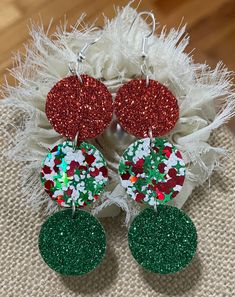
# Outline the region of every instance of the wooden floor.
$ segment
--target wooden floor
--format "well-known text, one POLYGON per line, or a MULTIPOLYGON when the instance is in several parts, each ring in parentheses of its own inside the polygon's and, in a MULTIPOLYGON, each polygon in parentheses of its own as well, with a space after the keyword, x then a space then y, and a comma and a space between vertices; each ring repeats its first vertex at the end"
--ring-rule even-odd
MULTIPOLYGON (((192 51, 195 47, 194 56, 195 60, 199 62, 206 62, 213 67, 219 60, 223 60, 231 70, 235 70, 235 0, 142 0, 139 6, 139 11, 146 10, 152 10, 155 14, 157 19, 161 24, 165 24, 170 27, 179 25, 183 17, 188 26, 188 32, 191 37, 191 43, 187 51, 192 51)), ((102 12, 109 17, 113 17, 115 13, 114 6, 124 6, 129 1, 101 0, 17 0, 0 0, 0 83, 7 74, 6 69, 11 67, 11 57, 12 53, 23 49, 23 44, 27 42, 28 38, 28 29, 29 19, 37 20, 41 17, 46 27, 53 16, 54 21, 51 30, 53 31, 58 23, 66 16, 72 25, 83 11, 87 14, 87 23, 91 22, 97 19, 97 24, 102 25, 102 12)), ((229 124, 235 130, 235 120, 229 124)), ((133 6, 137 5, 140 2, 136 0, 133 6)))

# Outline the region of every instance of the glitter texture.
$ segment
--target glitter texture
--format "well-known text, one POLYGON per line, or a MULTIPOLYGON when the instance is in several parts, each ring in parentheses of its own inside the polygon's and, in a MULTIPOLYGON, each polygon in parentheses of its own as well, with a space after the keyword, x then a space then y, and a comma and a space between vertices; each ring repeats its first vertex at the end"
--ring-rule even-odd
POLYGON ((104 257, 106 248, 106 241, 105 232, 99 221, 89 213, 81 210, 77 210, 72 219, 72 210, 68 209, 56 213, 47 219, 47 220, 42 226, 39 237, 39 249, 42 257, 49 267, 59 273, 65 275, 83 275, 95 269, 100 263, 104 257))
POLYGON ((56 84, 47 95, 47 98, 45 111, 49 121, 55 130, 62 135, 73 140, 78 132, 78 139, 83 140, 93 138, 102 133, 111 121, 113 112, 113 108, 112 97, 105 85, 96 79, 85 75, 81 75, 82 84, 77 76, 71 76, 63 79, 56 84))
POLYGON ((138 140, 129 146, 124 153, 119 164, 119 172, 122 186, 126 188, 127 192, 131 198, 138 202, 141 202, 153 206, 160 204, 163 204, 174 198, 181 191, 185 178, 185 164, 180 153, 173 144, 169 143, 168 140, 157 138, 153 139, 152 150, 150 147, 150 141, 149 137, 144 139, 138 140))
POLYGON ((138 263, 145 269, 155 273, 165 274, 174 273, 183 269, 189 264, 196 252, 197 244, 197 233, 193 221, 182 211, 175 207, 163 205, 159 205, 156 211, 151 208, 148 208, 142 211, 134 220, 130 227, 128 235, 130 249, 133 256, 138 263))
POLYGON ((73 201, 77 207, 83 207, 92 203, 97 200, 108 180, 108 173, 106 161, 100 152, 91 144, 84 142, 79 143, 75 151, 71 141, 65 141, 52 149, 47 155, 43 163, 41 174, 41 180, 47 193, 51 196, 50 197, 63 207, 72 207, 73 201))
POLYGON ((150 80, 148 87, 146 84, 146 80, 142 79, 135 79, 125 84, 118 90, 114 105, 114 109, 120 125, 129 133, 141 138, 148 137, 150 128, 154 137, 163 135, 170 131, 175 125, 179 117, 179 107, 176 99, 167 87, 154 80, 150 80))

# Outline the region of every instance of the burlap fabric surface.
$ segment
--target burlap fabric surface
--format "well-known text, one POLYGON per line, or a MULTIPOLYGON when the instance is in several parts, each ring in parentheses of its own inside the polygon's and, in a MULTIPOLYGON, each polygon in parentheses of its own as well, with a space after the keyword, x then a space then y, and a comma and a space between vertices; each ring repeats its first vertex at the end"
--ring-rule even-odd
MULTIPOLYGON (((235 228, 234 210, 235 190, 235 152, 231 152, 231 158, 227 160, 222 171, 213 174, 210 187, 208 183, 196 189, 183 208, 195 222, 198 232, 199 242, 197 255, 189 266, 183 271, 174 275, 168 275, 162 276, 149 273, 141 269, 133 259, 128 249, 127 232, 124 222, 124 216, 101 219, 107 233, 108 248, 105 260, 97 269, 88 275, 80 278, 70 277, 63 277, 52 271, 43 263, 38 252, 37 241, 40 227, 45 219, 41 214, 33 212, 27 205, 21 195, 21 184, 20 179, 22 164, 17 164, 6 159, 2 154, 10 144, 9 136, 14 132, 12 126, 6 126, 5 133, 0 134, 0 147, 1 155, 0 160, 1 172, 0 177, 1 193, 0 236, 1 240, 0 263, 0 297, 49 297, 102 296, 106 297, 117 296, 130 296, 146 297, 150 296, 225 297, 235 296, 234 262, 235 256, 234 234, 235 228)), ((223 127, 214 136, 212 140, 214 144, 232 149, 233 145, 232 135, 223 127)), ((4 117, 8 117, 5 109, 0 111, 4 113, 4 117)))

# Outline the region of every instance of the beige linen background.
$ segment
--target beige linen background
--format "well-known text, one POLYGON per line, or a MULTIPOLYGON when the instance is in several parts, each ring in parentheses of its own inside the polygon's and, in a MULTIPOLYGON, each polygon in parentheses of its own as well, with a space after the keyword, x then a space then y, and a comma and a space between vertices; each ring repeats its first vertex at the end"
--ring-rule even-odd
MULTIPOLYGON (((199 242, 197 255, 192 262, 185 270, 174 275, 168 275, 162 276, 149 273, 141 269, 133 259, 128 249, 127 234, 123 214, 117 217, 101 219, 107 233, 108 248, 106 257, 102 264, 94 271, 88 275, 78 278, 61 276, 52 271, 43 263, 38 252, 37 243, 40 227, 45 219, 41 214, 35 213, 29 208, 21 194, 21 184, 20 180, 22 164, 18 164, 6 159, 3 154, 11 144, 11 137, 14 132, 13 126, 6 126, 4 135, 0 135, 0 162, 1 166, 0 181, 1 188, 0 231, 1 246, 0 251, 0 297, 73 297, 77 296, 112 297, 134 296, 139 297, 171 296, 194 297, 235 297, 235 273, 234 269, 235 251, 234 235, 235 227, 234 211, 235 193, 235 155, 232 135, 226 128, 222 128, 214 134, 211 140, 215 145, 225 147, 233 150, 229 158, 224 163, 224 169, 213 174, 210 187, 208 182, 195 190, 183 208, 195 222, 198 232, 199 242)), ((9 117, 7 108, 1 108, 1 125, 5 125, 5 119, 9 117)), ((13 124, 16 119, 12 119, 13 124)))

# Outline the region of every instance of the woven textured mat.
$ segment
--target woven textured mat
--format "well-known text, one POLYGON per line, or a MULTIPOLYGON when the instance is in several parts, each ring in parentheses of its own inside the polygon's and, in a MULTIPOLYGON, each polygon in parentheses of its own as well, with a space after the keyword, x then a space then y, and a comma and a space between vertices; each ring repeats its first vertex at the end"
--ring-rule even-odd
MULTIPOLYGON (((194 221, 198 231, 199 243, 197 255, 189 266, 184 270, 174 275, 168 275, 162 276, 149 273, 141 269, 136 263, 128 250, 127 233, 123 215, 113 218, 101 219, 107 232, 108 248, 106 258, 99 267, 88 275, 79 278, 71 277, 63 277, 50 270, 42 261, 38 252, 37 243, 40 227, 45 218, 28 207, 21 195, 21 185, 20 178, 22 165, 8 160, 2 154, 11 144, 9 137, 14 131, 13 127, 4 123, 11 113, 5 108, 0 111, 3 120, 1 125, 6 125, 3 135, 0 135, 0 162, 1 166, 0 181, 1 192, 0 237, 1 242, 0 253, 0 297, 54 297, 97 296, 112 297, 126 296, 147 297, 163 296, 212 297, 230 297, 235 296, 235 245, 234 241, 235 225, 234 210, 235 190, 235 152, 231 152, 231 157, 224 162, 224 169, 212 175, 210 188, 208 182, 196 189, 187 202, 184 209, 194 221)), ((212 141, 216 145, 232 149, 233 137, 228 130, 222 128, 214 135, 212 141)))

